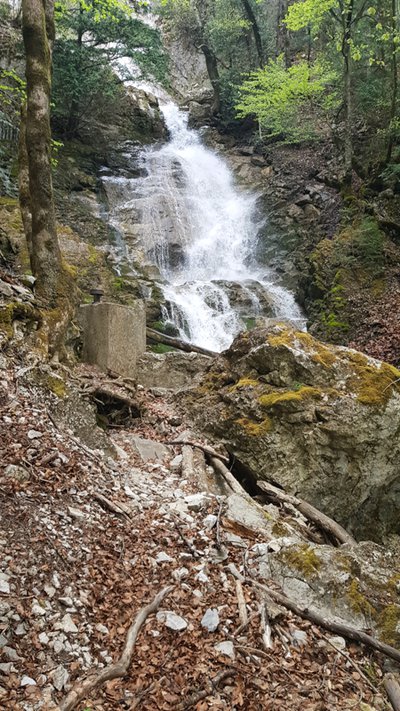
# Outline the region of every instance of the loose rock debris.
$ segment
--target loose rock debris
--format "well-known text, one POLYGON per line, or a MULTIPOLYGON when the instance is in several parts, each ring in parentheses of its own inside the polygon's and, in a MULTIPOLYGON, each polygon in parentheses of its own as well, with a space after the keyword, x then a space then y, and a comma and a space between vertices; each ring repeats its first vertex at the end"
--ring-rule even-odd
POLYGON ((96 711, 139 708, 144 711, 230 709, 287 711, 294 708, 306 711, 390 709, 382 687, 381 659, 358 646, 325 635, 322 630, 265 601, 260 591, 245 581, 250 567, 257 576, 257 560, 267 549, 262 536, 236 535, 224 527, 224 497, 202 491, 193 478, 184 478, 180 445, 161 444, 179 438, 185 425, 174 425, 173 405, 148 392, 145 415, 130 430, 114 430, 115 457, 91 450, 90 457, 69 433, 57 428, 48 415, 48 405, 33 384, 16 376, 17 364, 8 359, 0 372, 0 498, 0 707, 12 711, 56 710, 72 687, 90 672, 96 674, 120 658, 128 630, 139 610, 168 584, 175 587, 156 615, 149 616, 140 632, 127 676, 106 682, 75 708, 96 711), (150 458, 151 447, 142 440, 153 441, 155 455, 150 458), (101 497, 112 504, 107 509, 101 497))

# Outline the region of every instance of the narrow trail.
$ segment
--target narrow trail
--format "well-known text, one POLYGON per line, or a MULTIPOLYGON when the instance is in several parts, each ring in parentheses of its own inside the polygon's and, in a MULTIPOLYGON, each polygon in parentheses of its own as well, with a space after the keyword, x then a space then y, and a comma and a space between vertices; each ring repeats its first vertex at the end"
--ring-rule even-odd
POLYGON ((239 525, 226 510, 226 497, 204 490, 208 483, 217 491, 201 454, 192 448, 166 445, 166 441, 190 435, 167 396, 140 390, 143 415, 130 429, 117 430, 110 436, 114 449, 112 456, 88 449, 62 427, 56 427, 48 416, 51 402, 40 400, 40 392, 17 363, 2 371, 0 396, 3 464, 18 462, 18 471, 6 469, 1 482, 0 565, 0 638, 3 658, 0 667, 0 706, 9 710, 56 709, 69 688, 91 670, 97 672, 120 656, 128 629, 138 611, 169 583, 175 587, 157 614, 149 617, 139 636, 128 676, 107 683, 76 708, 106 711, 140 708, 144 711, 187 709, 298 709, 310 710, 363 708, 361 702, 376 704, 374 708, 387 708, 353 665, 380 670, 368 653, 352 644, 344 655, 335 649, 321 630, 268 603, 246 580, 248 574, 258 577, 268 557, 268 544, 263 534, 239 525), (244 582, 239 585, 232 572, 242 573, 244 582), (271 626, 271 649, 267 637, 266 623, 271 626))

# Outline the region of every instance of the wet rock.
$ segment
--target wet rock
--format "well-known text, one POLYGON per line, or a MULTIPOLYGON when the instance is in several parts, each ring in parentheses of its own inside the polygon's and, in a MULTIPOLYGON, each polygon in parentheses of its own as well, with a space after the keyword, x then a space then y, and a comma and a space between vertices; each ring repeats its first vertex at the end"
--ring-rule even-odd
POLYGON ((215 632, 220 624, 220 619, 219 614, 217 609, 213 608, 209 608, 204 615, 201 621, 201 626, 209 632, 215 632))

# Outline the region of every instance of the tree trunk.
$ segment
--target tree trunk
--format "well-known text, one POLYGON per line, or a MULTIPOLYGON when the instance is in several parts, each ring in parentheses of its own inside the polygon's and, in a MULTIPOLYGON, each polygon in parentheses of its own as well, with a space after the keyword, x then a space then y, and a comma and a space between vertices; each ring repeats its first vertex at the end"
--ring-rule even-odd
POLYGON ((249 0, 241 0, 244 11, 247 18, 251 24, 255 42, 259 64, 261 68, 264 66, 264 54, 262 40, 256 17, 249 0))
POLYGON ((52 308, 56 305, 60 278, 62 270, 61 255, 57 234, 53 194, 51 160, 50 103, 51 81, 51 37, 54 37, 53 12, 53 0, 23 0, 23 37, 26 55, 27 102, 26 127, 26 140, 28 161, 30 202, 32 217, 32 247, 31 262, 32 272, 37 277, 36 294, 47 308, 52 308))
POLYGON ((21 108, 21 115, 19 139, 18 160, 18 172, 19 200, 20 208, 30 261, 32 262, 32 223, 31 202, 29 184, 29 164, 26 137, 27 109, 25 101, 21 108))
POLYGON ((199 46, 203 53, 205 58, 207 71, 214 93, 214 99, 212 107, 212 115, 219 115, 221 107, 220 79, 217 60, 216 56, 207 39, 207 24, 211 10, 208 0, 194 0, 194 6, 196 11, 198 23, 200 41, 199 46))
POLYGON ((352 80, 352 71, 351 44, 354 4, 354 0, 350 0, 346 15, 343 19, 344 26, 343 29, 343 37, 342 52, 344 60, 344 88, 345 110, 345 125, 344 148, 344 163, 345 167, 344 188, 351 188, 352 180, 353 138, 352 140, 353 122, 352 80))
POLYGON ((396 0, 391 0, 391 54, 392 90, 389 130, 389 138, 386 159, 386 163, 390 163, 393 149, 393 128, 392 123, 395 118, 397 113, 398 91, 398 73, 397 50, 396 38, 397 26, 396 18, 397 14, 396 9, 396 0))
POLYGON ((288 8, 288 0, 279 0, 278 7, 277 23, 276 42, 276 55, 284 54, 286 68, 291 67, 290 44, 289 32, 286 25, 283 21, 287 14, 288 8))

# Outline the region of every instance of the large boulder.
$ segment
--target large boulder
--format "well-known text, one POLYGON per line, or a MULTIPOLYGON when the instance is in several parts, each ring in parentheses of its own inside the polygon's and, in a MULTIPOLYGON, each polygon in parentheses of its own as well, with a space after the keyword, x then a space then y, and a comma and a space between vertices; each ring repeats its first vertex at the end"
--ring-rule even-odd
POLYGON ((222 442, 258 478, 263 478, 306 500, 338 521, 360 539, 380 540, 388 533, 400 533, 399 503, 400 497, 400 371, 385 363, 374 360, 354 350, 322 344, 307 333, 297 332, 283 324, 274 324, 269 328, 243 333, 235 340, 232 346, 213 363, 199 385, 186 393, 183 404, 198 430, 222 442))

